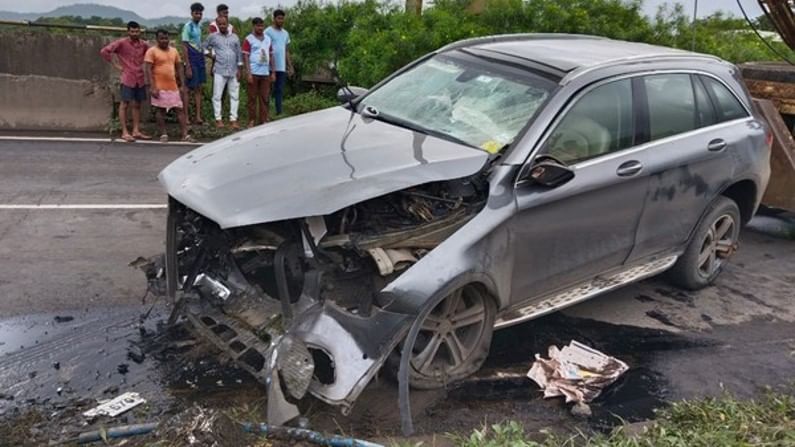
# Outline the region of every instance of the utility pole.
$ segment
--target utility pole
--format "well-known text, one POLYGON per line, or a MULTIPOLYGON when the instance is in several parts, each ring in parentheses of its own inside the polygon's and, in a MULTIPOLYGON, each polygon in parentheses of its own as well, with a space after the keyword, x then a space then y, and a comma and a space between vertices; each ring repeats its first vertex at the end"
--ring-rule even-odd
POLYGON ((698 0, 694 0, 694 9, 692 23, 692 30, 693 34, 692 36, 691 51, 695 51, 696 39, 697 18, 698 10, 698 0))
POLYGON ((416 15, 421 15, 422 13, 423 0, 406 0, 405 7, 407 13, 412 13, 416 15))

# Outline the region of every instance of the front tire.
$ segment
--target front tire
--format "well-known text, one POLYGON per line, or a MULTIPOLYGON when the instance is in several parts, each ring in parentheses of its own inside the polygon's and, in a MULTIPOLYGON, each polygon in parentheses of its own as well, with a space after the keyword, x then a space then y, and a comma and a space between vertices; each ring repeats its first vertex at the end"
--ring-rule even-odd
POLYGON ((736 250, 738 242, 741 220, 739 208, 735 202, 725 197, 719 197, 696 229, 694 235, 685 251, 667 275, 669 281, 679 287, 689 290, 699 290, 709 285, 717 278, 726 262, 736 250))
MULTIPOLYGON (((493 333, 497 308, 494 300, 478 286, 468 285, 453 292, 442 300, 424 320, 412 350, 409 368, 410 385, 417 389, 431 389, 442 388, 449 384, 463 379, 478 371, 487 358, 493 333)), ((400 353, 395 351, 388 361, 388 367, 395 377, 399 367, 400 353)))

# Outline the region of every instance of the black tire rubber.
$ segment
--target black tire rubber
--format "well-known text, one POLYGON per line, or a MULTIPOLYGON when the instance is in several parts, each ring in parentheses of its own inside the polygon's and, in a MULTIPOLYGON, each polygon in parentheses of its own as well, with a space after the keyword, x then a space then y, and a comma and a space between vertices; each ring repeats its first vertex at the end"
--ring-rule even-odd
POLYGON ((665 274, 665 278, 672 284, 683 289, 695 291, 703 288, 709 285, 715 280, 722 270, 723 264, 707 278, 699 273, 698 259, 702 245, 712 224, 723 215, 727 214, 731 215, 735 222, 734 229, 734 241, 738 240, 741 221, 740 211, 736 203, 727 197, 719 197, 711 206, 709 210, 698 226, 690 242, 685 251, 679 258, 674 266, 665 274))
MULTIPOLYGON (((466 285, 470 293, 476 293, 482 296, 485 307, 485 328, 471 354, 466 360, 466 364, 458 368, 451 373, 442 377, 429 376, 421 373, 414 368, 410 367, 409 381, 412 388, 426 390, 444 388, 449 385, 464 379, 478 371, 485 362, 490 350, 497 310, 496 301, 480 287, 475 285, 466 285)), ((401 350, 404 347, 400 346, 390 354, 385 363, 384 371, 390 379, 397 381, 400 364, 401 350)))

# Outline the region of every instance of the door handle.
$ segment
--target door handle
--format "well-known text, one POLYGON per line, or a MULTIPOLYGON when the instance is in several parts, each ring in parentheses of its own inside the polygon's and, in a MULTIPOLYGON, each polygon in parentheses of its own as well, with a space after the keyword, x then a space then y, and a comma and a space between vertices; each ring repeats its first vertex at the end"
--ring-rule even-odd
POLYGON ((640 162, 635 160, 631 160, 623 163, 618 167, 616 172, 618 176, 625 177, 633 176, 638 173, 642 170, 643 166, 640 162))
POLYGON ((707 147, 709 151, 716 152, 722 151, 722 150, 726 148, 727 144, 725 140, 718 138, 720 139, 715 139, 709 142, 707 147))

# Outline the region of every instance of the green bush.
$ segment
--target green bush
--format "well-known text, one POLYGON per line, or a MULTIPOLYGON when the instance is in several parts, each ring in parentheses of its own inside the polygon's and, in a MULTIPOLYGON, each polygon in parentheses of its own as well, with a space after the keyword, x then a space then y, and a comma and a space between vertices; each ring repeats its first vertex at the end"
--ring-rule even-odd
POLYGON ((309 91, 304 93, 300 93, 294 96, 286 97, 283 104, 284 112, 286 116, 293 116, 339 105, 337 101, 316 91, 309 91))

